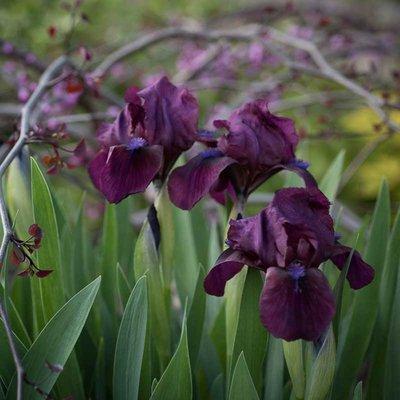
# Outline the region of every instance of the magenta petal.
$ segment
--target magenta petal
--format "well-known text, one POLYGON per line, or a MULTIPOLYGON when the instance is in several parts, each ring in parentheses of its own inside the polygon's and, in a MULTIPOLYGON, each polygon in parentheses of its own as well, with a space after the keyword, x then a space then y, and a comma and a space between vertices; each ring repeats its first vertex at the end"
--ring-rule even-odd
POLYGON ((215 266, 210 270, 204 281, 204 287, 206 292, 211 295, 223 297, 226 283, 238 273, 240 272, 244 265, 249 263, 249 260, 241 253, 227 248, 220 256, 216 262, 215 266))
POLYGON ((162 146, 156 146, 142 147, 134 150, 130 150, 125 146, 114 146, 107 150, 101 150, 89 164, 88 170, 91 178, 94 184, 104 195, 110 203, 117 203, 124 199, 128 195, 144 191, 150 183, 161 167, 162 161, 162 146))
POLYGON ((185 210, 191 209, 200 199, 206 195, 217 181, 223 170, 235 162, 233 159, 223 156, 218 150, 211 149, 203 152, 193 158, 185 165, 177 168, 171 173, 168 184, 169 195, 172 202, 178 207, 185 210))
POLYGON ((289 341, 300 339, 312 341, 317 340, 327 328, 332 319, 335 312, 335 299, 328 282, 322 272, 315 268, 305 269, 303 276, 295 276, 283 268, 271 267, 267 271, 265 284, 260 299, 260 308, 261 320, 264 325, 274 336, 289 341))
MULTIPOLYGON (((354 251, 349 267, 347 275, 348 280, 351 288, 356 290, 361 288, 371 283, 374 278, 375 271, 372 267, 363 260, 360 254, 356 251, 354 251)), ((341 270, 345 267, 347 261, 352 251, 352 249, 346 246, 341 245, 337 245, 331 257, 332 262, 341 270)))

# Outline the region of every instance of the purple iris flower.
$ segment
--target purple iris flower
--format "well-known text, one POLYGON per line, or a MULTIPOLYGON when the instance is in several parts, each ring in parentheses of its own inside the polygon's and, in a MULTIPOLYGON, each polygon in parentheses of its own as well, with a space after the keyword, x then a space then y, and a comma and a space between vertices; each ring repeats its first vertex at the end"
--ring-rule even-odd
POLYGON ((218 120, 214 121, 215 128, 224 129, 228 132, 217 139, 207 131, 199 132, 197 140, 210 147, 196 156, 183 166, 176 168, 171 174, 168 185, 171 201, 178 207, 184 209, 190 209, 203 197, 208 193, 217 198, 232 187, 237 195, 245 198, 270 177, 283 169, 294 170, 305 180, 306 185, 316 185, 315 181, 307 171, 308 164, 296 159, 295 150, 299 139, 292 120, 287 118, 279 117, 269 112, 266 101, 257 100, 248 103, 233 112, 228 120, 218 120))
POLYGON ((199 106, 196 99, 190 94, 186 88, 179 88, 173 85, 167 78, 163 77, 152 85, 140 91, 134 88, 129 88, 125 96, 126 104, 113 123, 103 125, 97 134, 97 138, 102 147, 89 164, 88 169, 91 178, 95 186, 102 192, 109 202, 116 204, 131 194, 143 192, 152 181, 157 179, 163 182, 179 155, 191 147, 196 138, 199 106))
MULTIPOLYGON (((329 214, 329 200, 316 188, 287 188, 277 191, 271 203, 257 215, 253 217, 230 221, 227 244, 229 248, 222 253, 206 278, 204 284, 207 293, 217 296, 223 296, 226 282, 238 273, 245 265, 256 268, 266 273, 265 283, 260 299, 260 314, 262 323, 275 336, 289 341, 298 339, 317 340, 327 328, 335 312, 335 301, 333 293, 326 278, 319 268, 320 264, 329 259, 340 269, 344 267, 352 249, 339 243, 334 231, 332 218, 329 214)), ((354 251, 349 267, 347 278, 352 289, 359 289, 371 282, 374 276, 374 269, 363 261, 359 253, 354 251)))

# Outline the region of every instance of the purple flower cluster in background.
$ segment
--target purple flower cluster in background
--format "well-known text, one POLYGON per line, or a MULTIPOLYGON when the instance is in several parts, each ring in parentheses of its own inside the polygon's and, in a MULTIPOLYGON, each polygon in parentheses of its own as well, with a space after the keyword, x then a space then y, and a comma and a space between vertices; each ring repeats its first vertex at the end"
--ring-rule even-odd
MULTIPOLYGON (((66 113, 71 110, 76 106, 83 91, 83 85, 71 76, 59 82, 45 95, 40 107, 40 113, 42 118, 47 118, 52 117, 66 113)), ((3 78, 7 81, 7 83, 16 88, 19 102, 26 103, 36 87, 36 83, 25 70, 18 66, 16 62, 10 61, 2 65, 3 78)), ((51 121, 49 127, 51 129, 51 121)))
POLYGON ((315 180, 307 170, 308 164, 296 158, 295 152, 299 139, 292 120, 272 114, 264 100, 250 102, 233 111, 227 120, 214 120, 215 131, 199 130, 197 125, 199 112, 197 100, 184 88, 177 88, 165 76, 143 90, 129 89, 125 95, 126 104, 113 123, 102 126, 97 135, 101 148, 89 164, 89 173, 94 184, 110 202, 117 203, 129 195, 144 191, 152 181, 167 182, 171 202, 183 209, 190 209, 208 193, 222 203, 228 194, 233 201, 243 204, 251 193, 272 176, 282 170, 290 170, 300 175, 305 183, 305 188, 288 188, 277 191, 271 203, 256 216, 231 220, 227 241, 228 249, 223 252, 205 279, 204 286, 208 294, 223 296, 226 282, 237 274, 246 265, 264 272, 266 277, 260 300, 260 314, 262 323, 274 335, 289 341, 298 339, 317 340, 327 328, 335 312, 335 299, 327 279, 319 268, 323 262, 330 260, 340 269, 344 268, 348 258, 352 255, 347 277, 352 289, 359 289, 373 281, 374 270, 363 261, 359 253, 339 243, 329 211, 330 203, 319 189, 315 180), (186 163, 170 172, 179 156, 197 141, 206 148, 186 163))

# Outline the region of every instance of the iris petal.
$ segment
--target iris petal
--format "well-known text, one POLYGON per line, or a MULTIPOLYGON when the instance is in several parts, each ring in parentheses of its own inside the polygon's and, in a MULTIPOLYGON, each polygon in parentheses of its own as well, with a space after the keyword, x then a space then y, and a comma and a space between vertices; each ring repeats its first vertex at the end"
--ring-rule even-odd
POLYGON ((113 123, 103 123, 100 127, 97 132, 97 139, 99 143, 105 147, 109 147, 125 143, 128 141, 132 130, 132 118, 130 108, 127 104, 120 112, 117 117, 113 123))
POLYGON ((223 156, 218 150, 210 149, 196 156, 183 166, 177 168, 171 173, 168 184, 168 189, 171 201, 178 207, 185 210, 191 209, 201 198, 205 196, 217 181, 221 173, 229 166, 235 162, 233 159, 223 156))
POLYGON ((102 192, 109 202, 114 203, 118 203, 126 197, 131 194, 142 192, 146 189, 161 167, 162 163, 162 146, 151 146, 138 148, 134 150, 130 150, 124 145, 114 146, 107 150, 101 150, 90 163, 88 169, 91 178, 95 186, 102 192))
POLYGON ((224 127, 229 131, 228 134, 221 137, 218 146, 225 154, 237 160, 240 164, 249 166, 250 169, 261 170, 265 170, 280 164, 285 164, 294 158, 294 152, 298 142, 298 137, 295 131, 294 124, 292 120, 274 115, 268 111, 267 101, 258 100, 247 103, 233 112, 227 121, 215 120, 214 125, 218 128, 224 127))
POLYGON ((258 263, 259 266, 284 266, 287 249, 287 244, 288 236, 285 228, 274 209, 267 207, 255 216, 236 220, 229 221, 230 226, 228 232, 228 239, 231 243, 231 247, 259 260, 258 263))
POLYGON ((312 341, 317 340, 327 328, 333 317, 335 310, 335 299, 328 282, 322 272, 315 268, 304 269, 304 274, 291 274, 288 269, 272 267, 267 269, 266 280, 260 299, 260 310, 261 320, 264 325, 274 336, 289 341, 300 339, 312 341))
POLYGON ((169 81, 167 77, 163 77, 154 84, 138 92, 137 95, 144 99, 145 118, 146 138, 151 144, 160 144, 164 146, 167 153, 186 150, 191 147, 196 137, 199 108, 196 98, 184 87, 176 87, 169 81))
MULTIPOLYGON (((373 268, 363 260, 360 254, 356 251, 354 251, 349 267, 347 275, 347 278, 352 289, 359 289, 367 285, 372 282, 375 273, 373 268)), ((332 262, 341 270, 345 266, 348 259, 352 251, 352 249, 348 247, 340 244, 336 246, 332 256, 331 257, 332 262)))
POLYGON ((226 249, 220 256, 216 262, 215 266, 210 270, 204 281, 204 287, 206 292, 211 295, 218 296, 223 296, 226 283, 238 273, 239 273, 245 264, 251 264, 251 260, 250 260, 240 252, 230 249, 226 249))

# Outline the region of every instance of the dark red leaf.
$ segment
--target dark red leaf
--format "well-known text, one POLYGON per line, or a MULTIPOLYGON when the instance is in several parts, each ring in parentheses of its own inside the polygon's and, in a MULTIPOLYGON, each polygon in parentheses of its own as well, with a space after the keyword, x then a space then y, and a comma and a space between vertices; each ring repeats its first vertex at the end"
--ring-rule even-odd
POLYGON ((33 275, 32 274, 32 270, 31 272, 30 268, 28 268, 22 271, 23 272, 18 273, 18 276, 25 277, 33 275))
POLYGON ((57 28, 55 26, 51 25, 52 26, 49 26, 47 30, 48 34, 51 38, 54 38, 56 36, 57 32, 57 28))
POLYGON ((17 266, 23 262, 25 261, 25 256, 22 250, 16 246, 14 244, 13 250, 10 256, 10 262, 16 266, 17 266))
POLYGON ((42 236, 42 230, 39 226, 38 224, 33 224, 29 227, 28 232, 31 236, 32 236, 36 238, 41 238, 42 236))
POLYGON ((49 269, 45 270, 37 270, 35 273, 35 275, 39 278, 43 278, 47 276, 53 272, 53 270, 49 269))

